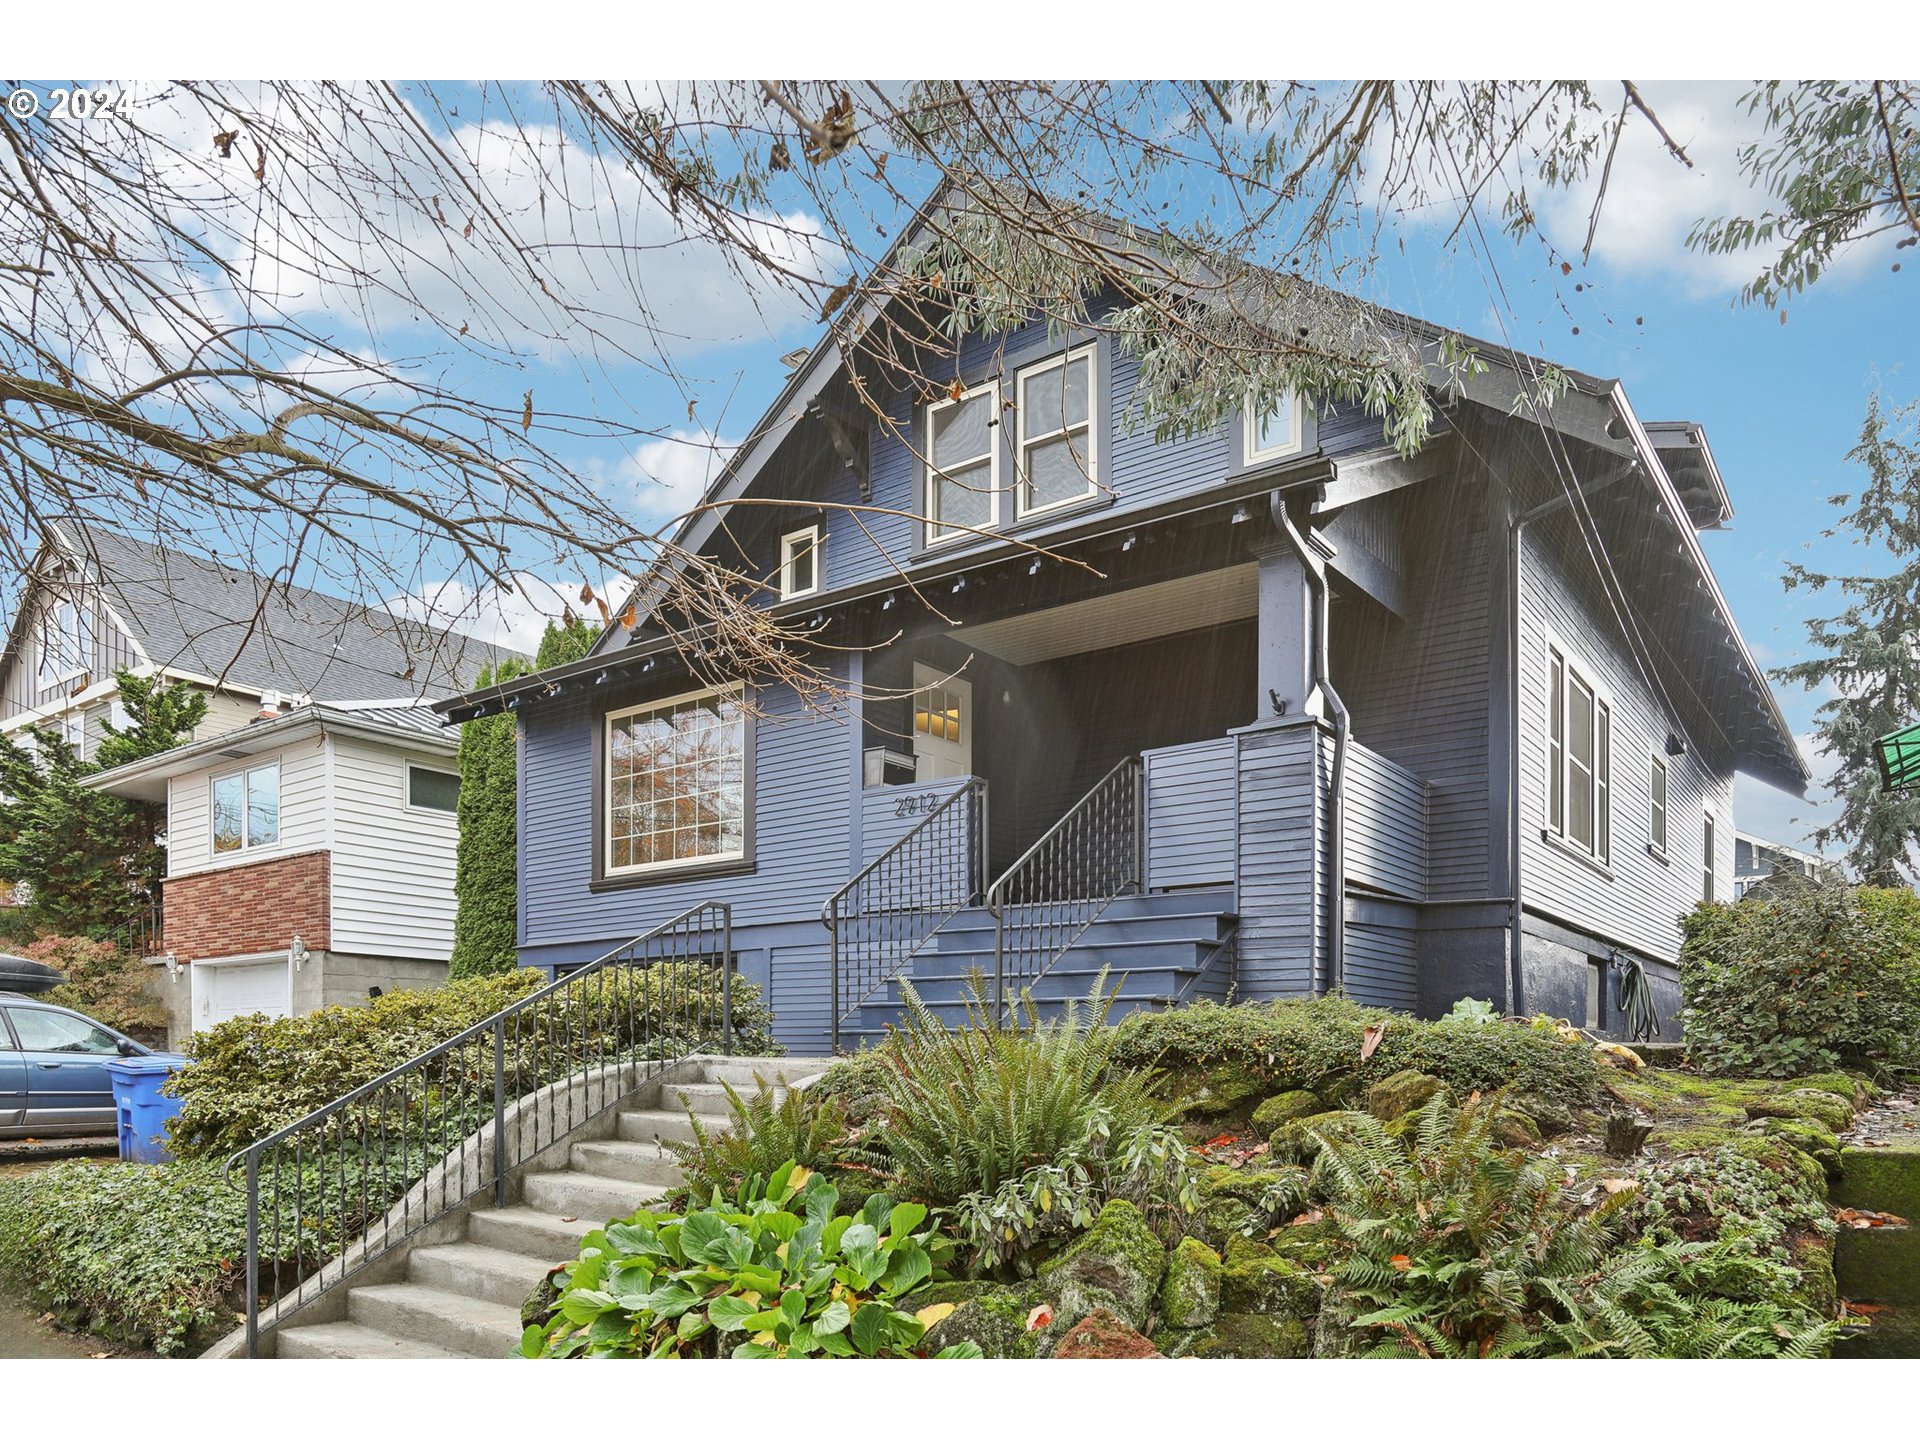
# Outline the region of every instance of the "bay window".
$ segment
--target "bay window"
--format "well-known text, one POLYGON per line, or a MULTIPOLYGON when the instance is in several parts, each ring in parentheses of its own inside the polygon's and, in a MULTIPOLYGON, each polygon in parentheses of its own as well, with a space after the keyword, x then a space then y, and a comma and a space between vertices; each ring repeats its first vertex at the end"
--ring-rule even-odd
POLYGON ((747 718, 739 685, 687 694, 609 713, 605 721, 605 763, 604 868, 609 877, 745 859, 747 820, 747 718))

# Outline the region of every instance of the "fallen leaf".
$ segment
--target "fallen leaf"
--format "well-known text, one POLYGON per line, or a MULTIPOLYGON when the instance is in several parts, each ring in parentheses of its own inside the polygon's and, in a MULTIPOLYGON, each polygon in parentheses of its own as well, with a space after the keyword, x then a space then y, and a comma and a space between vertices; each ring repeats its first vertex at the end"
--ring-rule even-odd
POLYGON ((1319 1209, 1311 1209, 1293 1218, 1288 1224, 1293 1227, 1298 1227, 1318 1223, 1324 1219, 1324 1212, 1319 1209))
POLYGON ((522 420, 522 428, 524 433, 530 430, 534 418, 533 393, 530 389, 525 393, 522 420))
POLYGON ((1032 1307, 1027 1317, 1026 1327, 1029 1331, 1041 1328, 1051 1324, 1054 1318, 1054 1313, 1049 1305, 1042 1303, 1032 1307))
POLYGON ((925 1307, 915 1313, 915 1318, 925 1329, 930 1329, 941 1320, 952 1314, 957 1307, 952 1303, 940 1303, 925 1307))
POLYGON ((1609 1176, 1602 1180, 1602 1188, 1609 1194, 1616 1194, 1638 1189, 1639 1182, 1635 1177, 1609 1176))
POLYGON ((1402 1254, 1397 1254, 1390 1257, 1390 1264, 1398 1271, 1403 1273, 1409 1271, 1412 1263, 1409 1256, 1402 1254))
POLYGON ((1365 1027, 1360 1057, 1362 1063, 1368 1060, 1377 1049, 1384 1037, 1386 1024, 1384 1021, 1365 1027))
POLYGON ((963 382, 957 377, 947 386, 947 394, 949 399, 956 402, 964 398, 966 388, 963 382))

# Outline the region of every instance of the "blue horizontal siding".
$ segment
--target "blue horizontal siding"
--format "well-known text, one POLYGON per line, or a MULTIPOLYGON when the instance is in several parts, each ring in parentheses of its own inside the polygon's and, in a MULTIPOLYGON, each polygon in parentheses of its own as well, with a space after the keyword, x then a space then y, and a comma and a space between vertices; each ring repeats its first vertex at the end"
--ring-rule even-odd
POLYGON ((1356 743, 1349 746, 1342 793, 1346 880, 1419 901, 1426 897, 1427 797, 1424 782, 1407 770, 1356 743))
POLYGON ((1146 751, 1148 883, 1153 890, 1232 883, 1234 877, 1236 782, 1235 761, 1236 741, 1230 737, 1146 751))

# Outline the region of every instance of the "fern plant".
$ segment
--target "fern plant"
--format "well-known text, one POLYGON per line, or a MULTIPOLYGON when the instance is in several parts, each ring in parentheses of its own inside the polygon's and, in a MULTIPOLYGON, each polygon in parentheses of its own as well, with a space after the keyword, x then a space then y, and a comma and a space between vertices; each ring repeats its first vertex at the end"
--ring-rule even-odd
POLYGON ((1465 1358, 1588 1356, 1699 1358, 1824 1354, 1842 1327, 1801 1304, 1797 1273, 1734 1236, 1702 1242, 1653 1237, 1630 1242, 1629 1211, 1640 1202, 1631 1188, 1584 1209, 1564 1199, 1559 1166, 1545 1158, 1503 1148, 1495 1138, 1503 1096, 1476 1097, 1456 1110, 1439 1094, 1420 1112, 1405 1144, 1364 1114, 1318 1131, 1313 1183, 1350 1251, 1333 1273, 1338 1312, 1373 1341, 1372 1355, 1465 1358))
POLYGON ((1043 1023, 1028 998, 1005 1026, 996 1025, 991 1005, 977 993, 969 1003, 968 1024, 949 1030, 905 984, 905 1021, 889 1042, 880 1082, 887 1097, 865 1142, 884 1156, 898 1191, 943 1209, 978 1269, 1004 1267, 1052 1237, 1086 1227, 1107 1199, 1130 1198, 1152 1217, 1167 1220, 1192 1209, 1195 1196, 1187 1149, 1164 1104, 1150 1093, 1151 1073, 1108 1068, 1116 1036, 1104 1023, 1113 999, 1103 970, 1086 1002, 1069 1002, 1061 1018, 1043 1023))
POLYGON ((845 1136, 846 1124, 838 1103, 807 1088, 788 1087, 779 1098, 764 1076, 755 1075, 756 1092, 746 1097, 724 1082, 730 1113, 730 1128, 717 1132, 709 1129, 690 1105, 686 1108, 694 1139, 670 1146, 682 1169, 691 1196, 730 1195, 752 1177, 770 1175, 790 1162, 810 1170, 826 1168, 845 1136))

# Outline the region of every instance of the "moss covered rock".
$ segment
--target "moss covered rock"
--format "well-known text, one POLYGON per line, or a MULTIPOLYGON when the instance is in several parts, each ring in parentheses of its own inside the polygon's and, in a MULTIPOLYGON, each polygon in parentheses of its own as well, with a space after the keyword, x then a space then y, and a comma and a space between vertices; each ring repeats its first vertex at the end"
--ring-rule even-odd
POLYGON ((1920 1234, 1920 1140, 1896 1142, 1886 1147, 1849 1147, 1844 1151, 1845 1179, 1835 1192, 1835 1200, 1843 1206, 1896 1214, 1914 1223, 1916 1232, 1920 1234))
POLYGON ((959 1282, 951 1285, 935 1285, 914 1294, 915 1309, 938 1303, 954 1303, 957 1308, 930 1328, 924 1340, 929 1354, 951 1345, 970 1341, 978 1345, 986 1358, 1036 1358, 1051 1352, 1052 1342, 1069 1327, 1057 1324, 1029 1330, 1028 1317, 1043 1298, 1038 1285, 1013 1286, 959 1282))
POLYGON ((1227 1247, 1222 1266, 1222 1307, 1229 1311, 1311 1320, 1319 1313, 1324 1291, 1313 1271, 1290 1259, 1284 1258, 1272 1245, 1238 1236, 1227 1247))
POLYGON ((1111 1312, 1104 1309, 1095 1309, 1066 1333, 1055 1347, 1051 1359, 1127 1359, 1164 1358, 1153 1342, 1111 1312))
POLYGON ((1347 1124, 1360 1111, 1334 1110, 1291 1122, 1274 1131, 1270 1138, 1271 1154, 1277 1159, 1301 1165, 1309 1165, 1318 1152, 1317 1134, 1323 1129, 1347 1124))
POLYGON ((1174 1357, 1245 1359, 1276 1358, 1306 1358, 1312 1347, 1307 1325, 1298 1319, 1262 1314, 1222 1313, 1211 1326, 1198 1329, 1161 1329, 1153 1341, 1163 1354, 1174 1357))
POLYGON ((1286 1123, 1321 1113, 1329 1108, 1313 1091, 1301 1089, 1291 1089, 1263 1100, 1253 1111, 1252 1120, 1253 1128, 1263 1135, 1286 1123))
POLYGON ((522 1328, 544 1326, 550 1322, 557 1311, 560 1283, 565 1277, 565 1266, 556 1266, 548 1272, 534 1288, 523 1303, 520 1314, 522 1328))
POLYGON ((1371 1085, 1367 1092, 1367 1108, 1375 1119, 1385 1124, 1414 1112, 1446 1088, 1445 1083, 1437 1077, 1419 1071, 1407 1070, 1389 1076, 1371 1085))
POLYGON ((1749 1116, 1756 1119, 1772 1117, 1815 1122, 1836 1133, 1852 1129, 1856 1109, 1850 1099, 1844 1099, 1825 1090, 1802 1087, 1748 1101, 1745 1107, 1749 1116))
POLYGON ((1532 1121, 1541 1136, 1546 1137, 1565 1133, 1576 1126, 1576 1116, 1569 1106, 1550 1097, 1521 1092, 1510 1095, 1505 1108, 1532 1121))
POLYGON ((1777 1136, 1717 1127, 1657 1127, 1650 1136, 1649 1145, 1661 1153, 1670 1155, 1707 1154, 1719 1149, 1729 1149, 1773 1170, 1795 1177, 1807 1192, 1824 1195, 1826 1190, 1826 1172, 1817 1160, 1777 1136))
POLYGON ((1183 1068, 1169 1072, 1161 1083, 1162 1090, 1177 1107, 1183 1118, 1215 1120, 1248 1112, 1276 1089, 1276 1080, 1262 1069, 1228 1060, 1219 1060, 1201 1067, 1183 1068))
POLYGON ((1219 1310, 1222 1281, 1222 1260, 1220 1254, 1195 1237, 1186 1237, 1170 1252, 1160 1295, 1160 1316, 1162 1325, 1186 1329, 1202 1328, 1212 1323, 1219 1310))
POLYGON ((1297 1166, 1234 1167, 1211 1165, 1200 1172, 1197 1183, 1196 1227, 1204 1238, 1219 1247, 1233 1234, 1259 1234, 1290 1219, 1305 1209, 1307 1172, 1297 1166))
POLYGON ((1766 1117, 1753 1122, 1746 1128, 1751 1132, 1773 1136, 1798 1149, 1818 1162, 1830 1179, 1839 1179, 1844 1173, 1844 1163, 1838 1142, 1832 1131, 1817 1121, 1766 1117))
POLYGON ((1104 1205, 1093 1225, 1061 1255, 1045 1263, 1040 1270, 1041 1282, 1061 1318, 1075 1323, 1097 1308, 1108 1308, 1137 1329, 1145 1328, 1167 1266, 1167 1253, 1139 1210, 1131 1202, 1115 1199, 1104 1205))
POLYGON ((1493 1124, 1493 1137, 1499 1145, 1512 1149, 1530 1148, 1541 1143, 1542 1135, 1538 1124, 1528 1115, 1517 1109, 1503 1107, 1495 1118, 1493 1124))

